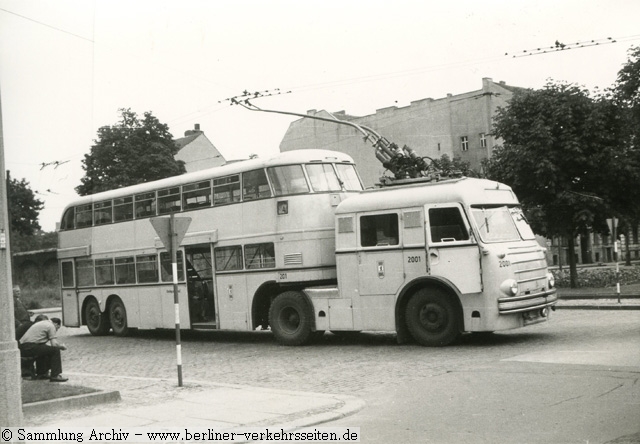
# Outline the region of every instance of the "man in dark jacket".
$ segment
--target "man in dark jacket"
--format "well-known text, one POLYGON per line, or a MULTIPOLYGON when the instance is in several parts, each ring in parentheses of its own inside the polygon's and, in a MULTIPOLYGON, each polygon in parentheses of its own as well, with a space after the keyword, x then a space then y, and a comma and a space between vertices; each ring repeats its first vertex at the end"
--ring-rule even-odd
POLYGON ((19 340, 24 333, 29 329, 32 324, 31 319, 31 313, 28 311, 20 298, 21 294, 20 286, 14 286, 13 290, 14 304, 14 310, 15 330, 16 340, 19 340))

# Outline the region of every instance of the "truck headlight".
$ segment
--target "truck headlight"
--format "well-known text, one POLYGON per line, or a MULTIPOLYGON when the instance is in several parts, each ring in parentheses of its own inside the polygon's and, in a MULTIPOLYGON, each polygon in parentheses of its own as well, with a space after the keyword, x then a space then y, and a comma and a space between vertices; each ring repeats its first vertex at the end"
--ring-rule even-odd
POLYGON ((500 290, 504 293, 509 296, 514 296, 518 294, 518 285, 516 280, 512 279, 506 279, 500 286, 500 290))

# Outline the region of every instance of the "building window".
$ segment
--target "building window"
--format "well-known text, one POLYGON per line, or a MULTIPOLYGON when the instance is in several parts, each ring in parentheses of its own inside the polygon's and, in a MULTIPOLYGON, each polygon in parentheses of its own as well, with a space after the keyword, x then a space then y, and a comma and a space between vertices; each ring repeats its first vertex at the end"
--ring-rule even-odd
POLYGON ((487 147, 487 143, 486 134, 484 133, 480 133, 480 142, 481 148, 485 148, 487 147))
POLYGON ((437 147, 438 152, 442 151, 441 150, 441 144, 439 143, 438 142, 437 147))
POLYGON ((462 151, 468 151, 468 137, 466 136, 462 136, 461 139, 461 145, 462 151))

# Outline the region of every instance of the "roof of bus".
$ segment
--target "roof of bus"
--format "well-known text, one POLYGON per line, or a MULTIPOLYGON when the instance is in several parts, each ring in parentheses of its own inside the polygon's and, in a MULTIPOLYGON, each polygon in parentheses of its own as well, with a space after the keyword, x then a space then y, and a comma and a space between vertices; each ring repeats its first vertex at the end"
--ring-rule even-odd
POLYGON ((221 166, 193 172, 154 181, 102 192, 77 198, 68 204, 66 208, 73 206, 80 205, 161 189, 173 187, 183 184, 192 183, 218 177, 222 177, 256 169, 273 166, 314 162, 341 162, 353 163, 353 159, 348 154, 327 150, 305 149, 284 152, 265 158, 258 158, 231 162, 221 166))
POLYGON ((466 178, 460 178, 436 182, 366 190, 357 195, 352 195, 341 203, 336 210, 336 214, 341 214, 365 211, 377 211, 421 206, 430 203, 446 203, 459 202, 470 205, 480 204, 495 205, 510 205, 517 204, 518 200, 510 187, 504 184, 484 179, 466 178))

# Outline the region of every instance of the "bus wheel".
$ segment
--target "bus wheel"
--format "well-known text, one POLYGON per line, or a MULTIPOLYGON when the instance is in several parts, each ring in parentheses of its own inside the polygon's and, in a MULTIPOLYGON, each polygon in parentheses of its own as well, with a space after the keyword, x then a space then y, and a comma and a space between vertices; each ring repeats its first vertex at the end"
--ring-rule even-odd
POLYGON ((109 316, 112 330, 116 336, 126 336, 129 330, 128 328, 126 311, 125 307, 123 303, 120 298, 115 298, 110 302, 109 307, 109 316))
POLYGON ((423 346, 442 346, 447 345, 454 341, 459 334, 458 315, 453 299, 439 290, 431 289, 421 289, 411 296, 407 304, 405 315, 408 329, 415 340, 423 346))
POLYGON ((99 336, 105 335, 108 333, 110 326, 107 312, 101 312, 99 304, 95 298, 91 297, 87 301, 84 307, 84 313, 85 321, 89 331, 92 335, 99 336))
POLYGON ((269 312, 269 320, 271 328, 276 339, 281 345, 295 346, 304 344, 312 338, 312 313, 307 303, 301 293, 290 291, 281 294, 277 296, 271 305, 269 312))

